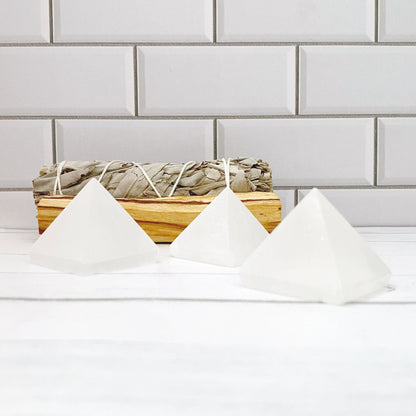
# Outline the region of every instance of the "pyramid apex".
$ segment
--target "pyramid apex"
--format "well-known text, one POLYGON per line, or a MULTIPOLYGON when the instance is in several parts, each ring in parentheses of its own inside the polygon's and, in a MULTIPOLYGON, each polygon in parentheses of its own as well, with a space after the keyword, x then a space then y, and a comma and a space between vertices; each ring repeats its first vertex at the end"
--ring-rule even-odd
POLYGON ((303 201, 308 205, 313 204, 319 207, 325 211, 329 210, 337 213, 335 215, 341 215, 327 198, 318 188, 314 187, 300 200, 298 206, 303 205, 303 201))
POLYGON ((97 179, 93 178, 91 178, 84 187, 83 189, 88 188, 96 188, 105 189, 105 188, 97 179))
POLYGON ((84 187, 84 188, 88 186, 98 186, 103 187, 103 186, 97 179, 93 178, 89 179, 89 180, 84 187))
POLYGON ((308 197, 312 197, 315 196, 315 197, 319 196, 323 196, 323 194, 317 187, 313 187, 315 188, 312 188, 304 198, 308 197))

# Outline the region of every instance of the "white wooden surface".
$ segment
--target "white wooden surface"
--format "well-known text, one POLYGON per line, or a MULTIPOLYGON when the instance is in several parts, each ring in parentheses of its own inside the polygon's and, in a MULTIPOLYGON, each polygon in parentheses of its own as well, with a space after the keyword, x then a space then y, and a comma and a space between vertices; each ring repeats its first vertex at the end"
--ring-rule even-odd
POLYGON ((376 296, 342 307, 303 302, 239 287, 238 270, 183 261, 167 257, 167 245, 161 245, 162 256, 158 264, 118 273, 85 277, 65 275, 28 264, 27 251, 37 235, 32 231, 0 230, 0 415, 89 415, 322 415, 327 416, 376 415, 415 416, 416 409, 416 229, 360 229, 371 245, 389 264, 394 274, 390 288, 376 296))

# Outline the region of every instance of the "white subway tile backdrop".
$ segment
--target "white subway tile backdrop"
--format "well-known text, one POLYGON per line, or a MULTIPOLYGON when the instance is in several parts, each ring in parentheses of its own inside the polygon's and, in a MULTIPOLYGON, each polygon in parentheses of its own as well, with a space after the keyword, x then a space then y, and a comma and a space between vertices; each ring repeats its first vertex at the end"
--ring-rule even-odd
MULTIPOLYGON (((323 193, 340 211, 346 218, 349 221, 357 226, 401 226, 404 224, 416 224, 416 193, 414 189, 324 189, 323 193), (396 212, 396 216, 391 214, 396 212)), ((302 199, 310 190, 299 190, 299 199, 302 199)))
POLYGON ((37 43, 50 41, 49 16, 49 0, 11 0, 13 1, 2 0, 0 3, 0 43, 17 42, 37 43))
POLYGON ((271 162, 275 189, 282 199, 284 216, 312 186, 323 187, 325 193, 354 225, 416 225, 416 28, 415 0, 28 0, 0 0, 0 227, 36 227, 34 208, 30 191, 32 179, 42 165, 66 159, 133 159, 139 161, 179 161, 208 159, 225 156, 255 156, 271 162))
POLYGON ((36 210, 33 201, 33 196, 32 192, 26 191, 13 192, 9 191, 2 191, 0 194, 0 228, 15 228, 32 229, 37 227, 36 214, 36 210))
POLYGON ((396 114, 411 113, 416 113, 416 83, 413 78, 416 71, 416 46, 341 46, 301 46, 300 51, 300 114, 353 114, 392 113, 396 114))
POLYGON ((416 165, 415 161, 416 149, 416 118, 380 118, 378 122, 378 183, 381 185, 416 185, 416 165))
POLYGON ((271 42, 275 41, 286 42, 374 41, 374 22, 375 4, 374 0, 218 0, 218 41, 223 42, 236 42, 255 41, 271 42))
POLYGON ((134 115, 134 90, 133 57, 131 48, 123 47, 4 47, 0 48, 0 89, 1 93, 0 104, 0 114, 9 115, 134 115))
POLYGON ((244 47, 236 46, 213 47, 201 46, 174 46, 158 47, 138 47, 139 114, 148 115, 210 115, 295 114, 295 47, 251 46, 244 47))
POLYGON ((256 157, 267 157, 267 161, 271 164, 275 186, 286 186, 373 185, 374 123, 372 119, 322 118, 318 119, 276 119, 218 120, 218 157, 226 157, 250 155, 256 157))
POLYGON ((213 136, 214 126, 212 120, 98 120, 56 120, 56 138, 57 160, 128 160, 154 162, 162 161, 183 162, 191 160, 204 160, 213 158, 214 146, 214 140, 213 136))
POLYGON ((416 15, 416 1, 412 0, 379 0, 380 15, 379 26, 379 38, 381 41, 400 42, 412 42, 416 41, 416 27, 415 23, 416 15))
POLYGON ((54 0, 54 37, 56 42, 211 42, 213 38, 213 0, 158 0, 154 1, 144 0, 54 0))
POLYGON ((0 120, 0 137, 2 150, 2 154, 0 166, 0 188, 28 188, 32 186, 32 179, 38 175, 40 166, 53 163, 53 146, 51 126, 51 120, 0 120))

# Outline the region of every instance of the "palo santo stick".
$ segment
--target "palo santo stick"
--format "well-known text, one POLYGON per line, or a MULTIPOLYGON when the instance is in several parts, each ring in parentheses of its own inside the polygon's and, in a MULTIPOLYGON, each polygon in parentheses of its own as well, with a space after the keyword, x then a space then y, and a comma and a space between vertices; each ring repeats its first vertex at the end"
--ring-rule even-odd
MULTIPOLYGON (((191 196, 183 197, 179 196, 167 198, 125 199, 116 199, 155 242, 172 242, 183 230, 216 196, 210 195, 208 196, 191 196)), ((270 232, 281 222, 281 203, 277 195, 272 192, 235 193, 264 227, 270 232)), ((43 233, 50 224, 69 203, 74 198, 67 196, 51 196, 42 198, 37 205, 38 213, 39 232, 43 233)))

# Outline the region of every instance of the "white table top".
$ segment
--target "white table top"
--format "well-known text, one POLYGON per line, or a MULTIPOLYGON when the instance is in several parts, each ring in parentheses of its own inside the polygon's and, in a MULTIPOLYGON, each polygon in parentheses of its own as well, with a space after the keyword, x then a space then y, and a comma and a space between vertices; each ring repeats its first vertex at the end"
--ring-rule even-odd
POLYGON ((157 264, 110 274, 81 277, 60 274, 28 263, 27 252, 37 235, 34 231, 0 230, 0 415, 69 415, 193 415, 274 415, 366 416, 373 415, 415 416, 416 412, 416 228, 367 228, 359 230, 394 272, 390 288, 374 297, 341 307, 304 302, 240 287, 238 270, 168 258, 168 245, 161 245, 162 256, 157 264))

